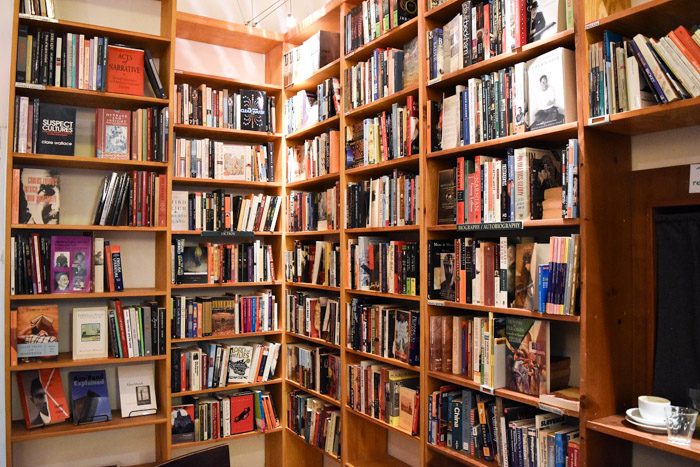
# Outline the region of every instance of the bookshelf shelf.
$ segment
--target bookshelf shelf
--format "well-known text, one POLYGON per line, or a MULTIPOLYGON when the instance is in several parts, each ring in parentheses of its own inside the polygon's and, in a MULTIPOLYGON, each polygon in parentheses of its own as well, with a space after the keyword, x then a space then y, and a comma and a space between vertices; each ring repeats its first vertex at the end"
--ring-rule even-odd
POLYGON ((458 84, 466 84, 467 79, 475 77, 507 67, 519 62, 525 61, 540 55, 550 50, 560 47, 574 48, 574 30, 567 30, 558 33, 547 39, 527 44, 516 50, 498 55, 447 74, 427 84, 430 88, 441 89, 452 87, 458 84))
POLYGON ((340 287, 331 286, 315 284, 302 282, 285 282, 286 287, 293 287, 313 289, 319 290, 323 290, 333 292, 340 292, 340 287))
POLYGON ((282 86, 273 84, 252 82, 206 74, 183 70, 175 70, 175 83, 186 83, 197 86, 203 83, 215 88, 238 89, 251 89, 265 91, 266 93, 275 95, 281 92, 282 86))
POLYGON ((292 438, 304 443, 304 445, 311 448, 315 451, 324 455, 328 457, 332 460, 336 462, 340 462, 340 458, 337 456, 329 452, 324 449, 309 443, 307 443, 304 437, 298 434, 288 427, 285 427, 286 431, 290 434, 292 438))
POLYGON ((224 180, 205 178, 181 177, 172 177, 172 182, 174 186, 193 187, 206 187, 229 188, 259 189, 264 190, 277 189, 281 187, 281 183, 277 182, 247 181, 243 180, 224 180))
POLYGON ((119 411, 113 411, 111 421, 88 424, 77 425, 67 422, 29 430, 25 426, 24 421, 14 421, 12 424, 12 433, 11 438, 12 442, 23 442, 53 437, 74 435, 119 429, 123 429, 151 425, 157 425, 169 423, 170 417, 161 413, 150 415, 127 418, 122 418, 119 411))
POLYGON ((185 136, 232 140, 243 142, 251 142, 255 143, 277 141, 283 136, 278 133, 273 133, 225 128, 217 128, 198 125, 180 124, 173 124, 174 130, 179 136, 185 136))
POLYGON ((391 109, 392 104, 405 101, 408 96, 413 94, 417 94, 418 90, 418 86, 411 86, 402 90, 369 103, 350 110, 345 113, 345 119, 359 119, 377 114, 384 110, 388 110, 391 109))
POLYGON ((271 331, 251 332, 245 333, 223 334, 189 338, 171 338, 171 344, 198 342, 204 342, 220 340, 240 339, 265 336, 280 336, 283 332, 279 330, 275 331, 271 331))
POLYGON ((366 177, 384 174, 395 169, 400 169, 400 170, 417 168, 421 156, 417 154, 401 158, 386 161, 375 164, 350 168, 345 170, 345 175, 349 177, 366 177))
POLYGON ((168 169, 168 163, 147 161, 129 160, 121 160, 105 159, 88 156, 60 156, 40 154, 14 153, 13 158, 14 162, 23 166, 30 166, 72 168, 85 169, 110 170, 151 170, 156 171, 168 169))
MULTIPOLYGON (((354 409, 348 405, 346 408, 346 412, 360 418, 370 422, 376 425, 384 428, 393 432, 414 440, 420 440, 420 435, 413 435, 400 429, 399 428, 381 420, 372 417, 354 409)), ((380 465, 389 465, 387 464, 377 464, 380 465)), ((362 466, 367 465, 363 463, 362 466)), ((396 465, 395 463, 390 465, 396 465)))
POLYGON ((334 183, 339 180, 339 173, 333 173, 327 174, 309 179, 292 182, 288 182, 286 186, 288 191, 295 190, 305 190, 311 188, 315 188, 332 185, 334 183))
POLYGON ((428 159, 454 157, 486 151, 499 150, 517 144, 529 144, 535 142, 544 142, 557 141, 561 142, 569 138, 573 138, 577 137, 578 125, 576 121, 564 124, 509 136, 466 145, 439 151, 434 151, 428 154, 428 159))
POLYGON ((355 228, 346 228, 345 231, 346 234, 354 235, 373 234, 387 233, 402 232, 417 232, 420 230, 420 226, 416 225, 405 225, 403 226, 393 226, 377 227, 355 228))
POLYGON ((53 86, 43 85, 32 85, 20 83, 16 83, 16 94, 20 95, 39 98, 53 103, 95 108, 100 107, 127 109, 134 110, 142 107, 157 106, 167 106, 169 103, 168 99, 164 99, 146 96, 136 96, 123 94, 53 86))
POLYGON ((680 100, 665 104, 661 104, 641 109, 613 114, 609 116, 609 121, 596 124, 590 122, 585 126, 607 132, 631 136, 650 133, 684 127, 692 126, 700 124, 700 97, 680 100))
POLYGON ((580 323, 580 316, 562 315, 549 314, 536 312, 525 309, 495 307, 482 305, 443 301, 444 300, 428 300, 428 305, 431 306, 465 310, 478 311, 486 313, 493 313, 514 316, 520 316, 544 320, 559 321, 574 323, 580 323))
POLYGON ((404 43, 410 40, 416 36, 418 31, 418 16, 403 24, 388 31, 381 36, 363 45, 345 55, 345 61, 356 62, 365 60, 371 56, 374 49, 381 47, 390 47, 403 48, 404 43))
POLYGON ((310 231, 290 232, 286 232, 286 237, 311 237, 331 235, 337 235, 341 232, 338 230, 324 230, 320 231, 310 231))
POLYGON ((348 353, 361 357, 371 359, 392 365, 396 367, 411 370, 419 373, 421 370, 420 366, 414 366, 393 358, 389 358, 381 356, 371 353, 361 351, 353 349, 350 347, 346 347, 345 350, 348 353))
MULTIPOLYGON (((571 228, 580 226, 580 219, 560 219, 548 219, 528 220, 522 221, 522 228, 525 229, 552 228, 564 228, 571 227, 571 228)), ((454 232, 458 230, 458 226, 455 224, 441 224, 427 227, 429 232, 454 232)), ((490 228, 489 224, 484 224, 484 228, 476 230, 478 232, 497 230, 503 230, 490 228)), ((517 231, 521 229, 513 229, 517 231)))
POLYGON ((285 92, 288 94, 294 94, 301 90, 315 90, 317 85, 329 78, 335 77, 339 77, 340 71, 340 59, 336 59, 318 70, 311 76, 297 83, 293 83, 285 88, 285 92))
POLYGON ((71 352, 60 352, 57 360, 43 361, 17 364, 10 367, 10 371, 15 372, 20 371, 59 368, 68 368, 88 366, 117 365, 124 365, 156 361, 166 361, 166 355, 161 355, 126 358, 114 358, 110 357, 106 358, 91 359, 73 360, 71 352))
POLYGON ((290 331, 286 331, 286 336, 290 337, 321 345, 327 347, 335 349, 340 349, 341 347, 340 345, 334 344, 319 338, 316 338, 296 333, 290 331))
POLYGON ((608 29, 629 36, 641 32, 646 34, 661 35, 676 27, 680 24, 686 24, 690 19, 687 13, 698 7, 694 0, 651 0, 633 7, 629 7, 600 19, 592 19, 584 25, 586 32, 590 34, 602 34, 603 30, 608 29))
POLYGON ((497 467, 498 463, 495 461, 486 461, 482 459, 478 459, 449 448, 427 443, 427 447, 431 450, 435 452, 460 462, 466 465, 477 467, 497 467))
POLYGON ((10 298, 12 302, 23 301, 42 301, 65 300, 80 300, 105 299, 117 298, 115 299, 145 297, 158 297, 167 295, 167 290, 156 288, 132 288, 119 292, 104 292, 98 293, 94 292, 76 293, 31 294, 19 295, 11 295, 10 298))
POLYGON ((368 459, 363 459, 355 463, 345 461, 345 467, 383 467, 387 466, 396 467, 411 467, 411 465, 404 462, 395 457, 389 455, 385 453, 381 453, 377 455, 372 454, 372 458, 368 459))
POLYGON ((280 432, 284 429, 281 427, 277 427, 277 428, 263 432, 258 430, 238 434, 222 438, 211 439, 202 441, 198 441, 179 443, 172 443, 172 449, 186 449, 198 447, 202 447, 213 444, 231 441, 232 440, 240 439, 255 436, 262 436, 280 432))
POLYGON ((327 130, 336 128, 341 118, 337 115, 324 120, 323 120, 287 135, 286 134, 286 139, 292 142, 296 141, 301 142, 305 139, 316 135, 322 133, 327 130))
POLYGON ((203 284, 172 284, 170 289, 177 290, 201 289, 216 288, 233 288, 256 287, 268 287, 281 285, 281 282, 264 282, 247 282, 225 283, 203 284))
POLYGON ((261 382, 231 384, 223 387, 216 387, 198 390, 175 392, 171 393, 172 398, 195 395, 208 394, 246 388, 268 386, 280 384, 284 381, 280 378, 261 382))
POLYGON ((692 438, 690 446, 681 446, 669 443, 666 434, 654 434, 641 431, 625 421, 623 415, 613 415, 587 422, 587 427, 591 430, 610 436, 655 449, 664 452, 684 457, 692 460, 696 462, 700 462, 700 439, 692 438))
POLYGON ((171 43, 170 38, 165 36, 155 35, 91 24, 60 19, 48 19, 37 16, 19 14, 19 20, 20 24, 26 24, 30 26, 45 29, 52 29, 58 32, 67 32, 83 34, 87 36, 107 36, 112 43, 124 43, 129 45, 147 48, 157 54, 167 48, 171 43))
POLYGON ((441 4, 432 8, 428 8, 425 14, 425 19, 429 21, 434 21, 438 23, 445 23, 461 12, 462 4, 463 2, 459 0, 447 0, 441 4))
POLYGON ((386 293, 367 290, 360 290, 356 289, 344 288, 345 291, 350 294, 373 297, 395 299, 409 301, 420 302, 421 298, 420 296, 409 295, 393 293, 386 293))
POLYGON ((53 224, 46 225, 28 224, 13 224, 10 229, 17 230, 35 230, 58 231, 102 231, 125 232, 166 232, 168 227, 141 227, 119 226, 84 225, 75 225, 53 224))
POLYGON ((340 408, 341 402, 327 395, 322 394, 319 392, 312 389, 306 387, 300 384, 293 380, 286 378, 286 383, 292 387, 303 391, 325 402, 336 406, 340 408))

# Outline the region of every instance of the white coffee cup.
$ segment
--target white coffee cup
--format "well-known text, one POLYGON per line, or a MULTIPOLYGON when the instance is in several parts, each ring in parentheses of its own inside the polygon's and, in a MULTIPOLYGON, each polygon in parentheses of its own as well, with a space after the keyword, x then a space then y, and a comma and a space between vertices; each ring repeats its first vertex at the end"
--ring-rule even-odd
POLYGON ((638 406, 640 414, 642 417, 653 422, 662 423, 665 421, 665 408, 670 406, 671 402, 667 399, 661 397, 644 395, 638 397, 638 406))

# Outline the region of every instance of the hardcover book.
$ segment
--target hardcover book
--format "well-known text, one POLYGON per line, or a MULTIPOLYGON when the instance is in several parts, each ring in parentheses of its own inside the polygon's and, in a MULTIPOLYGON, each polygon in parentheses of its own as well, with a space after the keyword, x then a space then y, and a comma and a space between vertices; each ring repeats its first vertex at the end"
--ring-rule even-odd
POLYGON ((411 332, 410 328, 411 324, 411 314, 409 311, 401 310, 397 310, 396 313, 395 334, 394 341, 394 352, 395 358, 404 362, 408 363, 408 359, 410 350, 410 340, 411 332))
POLYGON ((549 392, 550 349, 549 332, 549 321, 524 318, 506 317, 506 337, 507 341, 506 350, 506 382, 508 389, 535 396, 549 392))
POLYGON ((74 360, 94 358, 106 358, 108 355, 108 333, 107 320, 108 310, 106 306, 101 307, 79 308, 73 308, 73 328, 72 351, 74 360))
POLYGON ((52 170, 33 168, 14 169, 13 174, 17 173, 19 181, 13 194, 13 217, 21 224, 58 224, 60 211, 60 177, 57 172, 52 170))
POLYGON ((267 97, 265 91, 240 89, 241 101, 241 107, 240 111, 241 115, 241 129, 252 131, 267 131, 266 125, 267 119, 267 97))
POLYGON ((192 245, 188 246, 185 246, 183 252, 183 259, 184 273, 180 279, 182 284, 207 283, 208 279, 208 256, 207 247, 202 245, 192 245))
POLYGON ((51 263, 50 276, 51 293, 89 292, 92 275, 92 238, 80 236, 51 236, 50 259, 51 263))
POLYGON ((534 130, 574 121, 576 117, 576 92, 574 54, 570 49, 558 48, 533 59, 527 62, 529 130, 534 130))
POLYGON ((247 146, 235 144, 222 144, 222 149, 221 156, 223 163, 223 170, 221 174, 221 179, 228 180, 246 180, 246 162, 247 156, 250 151, 250 146, 247 146))
POLYGON ((144 364, 120 366, 117 369, 119 384, 120 401, 122 418, 155 414, 157 411, 157 405, 153 363, 146 363, 144 364))
POLYGON ((253 353, 253 347, 246 345, 231 345, 230 348, 228 379, 228 383, 243 383, 248 382, 250 375, 253 353))
POLYGON ((95 131, 96 135, 96 157, 108 159, 126 160, 130 160, 130 138, 131 112, 127 110, 118 110, 99 108, 96 111, 95 131))
POLYGON ((533 254, 534 244, 531 240, 529 241, 523 241, 515 246, 515 297, 511 304, 511 308, 521 308, 530 310, 534 310, 534 301, 533 278, 531 271, 531 262, 533 254))
POLYGON ((439 171, 438 215, 438 224, 454 224, 456 219, 455 174, 454 169, 447 169, 439 171))
POLYGON ((29 429, 64 422, 70 417, 70 410, 67 404, 59 369, 54 368, 40 370, 24 371, 17 373, 17 381, 26 428, 29 429))
POLYGON ((140 96, 144 95, 144 50, 114 45, 108 45, 107 58, 107 84, 106 88, 107 92, 119 93, 140 96))
POLYGON ((172 440, 173 444, 195 441, 195 424, 194 405, 192 404, 184 404, 182 405, 176 405, 172 407, 171 416, 171 426, 172 440))
POLYGON ((47 103, 42 102, 39 106, 39 116, 37 128, 37 142, 35 150, 36 154, 45 154, 73 156, 75 147, 76 108, 71 106, 47 103))
POLYGON ((189 193, 186 191, 178 191, 172 190, 172 216, 171 225, 172 231, 185 231, 189 230, 189 204, 188 197, 189 193))
POLYGON ((110 421, 112 418, 111 408, 108 393, 106 374, 105 370, 94 370, 92 371, 77 371, 69 373, 70 386, 71 408, 74 423, 79 424, 110 421))
POLYGON ((429 279, 429 298, 453 301, 455 300, 455 265, 454 242, 450 240, 435 240, 430 242, 429 247, 430 274, 429 279))
MULTIPOLYGON (((530 207, 531 219, 543 219, 543 203, 545 199, 545 191, 551 188, 562 187, 562 161, 561 152, 557 150, 537 150, 531 152, 530 165, 530 199, 531 205, 530 207)), ((561 212, 561 197, 560 195, 558 201, 559 213, 561 212)))
POLYGON ((19 306, 17 310, 17 356, 20 361, 29 361, 33 359, 45 357, 56 357, 59 352, 59 314, 57 305, 39 305, 35 306, 19 306))
POLYGON ((230 411, 231 417, 231 435, 240 433, 249 432, 254 430, 254 396, 252 392, 242 392, 231 395, 231 407, 230 411))

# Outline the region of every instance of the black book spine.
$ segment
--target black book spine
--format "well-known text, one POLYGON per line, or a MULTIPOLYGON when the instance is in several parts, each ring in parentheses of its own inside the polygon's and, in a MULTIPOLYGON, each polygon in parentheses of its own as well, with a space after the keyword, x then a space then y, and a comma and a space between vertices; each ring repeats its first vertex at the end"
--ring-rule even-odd
POLYGON ((181 356, 181 349, 173 349, 171 352, 171 381, 172 393, 181 392, 180 377, 181 370, 180 366, 181 356))
POLYGON ((55 83, 55 74, 56 52, 56 34, 54 30, 49 31, 48 50, 48 84, 53 86, 55 83))
MULTIPOLYGON (((31 83, 34 84, 40 84, 39 75, 40 65, 39 67, 40 61, 39 53, 40 49, 39 45, 41 34, 40 30, 33 36, 32 49, 32 59, 31 68, 32 66, 31 83)), ((27 67, 31 66, 28 62, 27 67)))
POLYGON ((163 87, 151 53, 149 49, 145 49, 144 52, 145 57, 144 63, 147 76, 152 88, 155 95, 160 98, 165 98, 165 91, 163 87))

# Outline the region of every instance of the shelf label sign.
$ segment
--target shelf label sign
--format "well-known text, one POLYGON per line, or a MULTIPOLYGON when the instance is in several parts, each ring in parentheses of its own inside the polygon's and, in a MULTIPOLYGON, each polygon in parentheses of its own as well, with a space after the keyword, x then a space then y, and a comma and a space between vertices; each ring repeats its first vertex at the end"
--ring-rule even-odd
POLYGON ((691 164, 690 166, 689 189, 689 193, 700 193, 700 164, 691 164))

